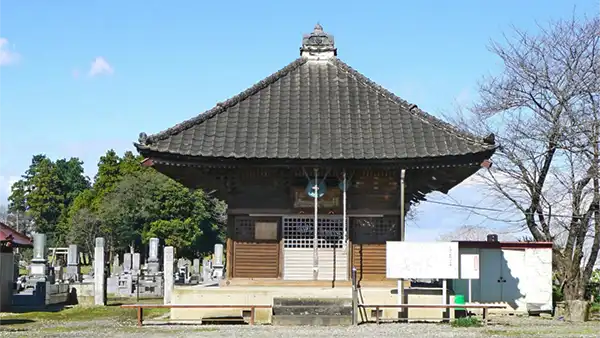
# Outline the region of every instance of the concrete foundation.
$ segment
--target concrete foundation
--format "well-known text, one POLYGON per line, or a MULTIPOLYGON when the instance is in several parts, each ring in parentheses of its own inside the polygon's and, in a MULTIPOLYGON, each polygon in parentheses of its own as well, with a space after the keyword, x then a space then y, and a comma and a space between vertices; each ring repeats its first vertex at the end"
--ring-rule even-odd
MULTIPOLYGON (((173 289, 172 298, 172 304, 177 304, 252 305, 273 305, 274 298, 333 298, 348 299, 352 297, 351 287, 334 287, 288 286, 236 286, 216 287, 194 286, 177 286, 173 289)), ((171 309, 171 320, 203 320, 201 318, 239 316, 247 314, 247 310, 237 309, 171 309)), ((409 309, 405 315, 397 309, 382 309, 380 313, 380 318, 389 320, 403 317, 425 319, 433 321, 439 321, 454 317, 454 310, 446 314, 444 309, 409 309)), ((362 287, 359 295, 361 304, 398 304, 397 289, 386 286, 380 286, 362 287)), ((409 290, 405 290, 405 302, 412 304, 441 304, 442 300, 441 290, 409 290)), ((272 309, 256 309, 255 323, 272 324, 272 309)), ((376 315, 374 309, 360 310, 359 322, 374 321, 376 315)), ((449 296, 449 304, 454 303, 454 296, 449 296)))

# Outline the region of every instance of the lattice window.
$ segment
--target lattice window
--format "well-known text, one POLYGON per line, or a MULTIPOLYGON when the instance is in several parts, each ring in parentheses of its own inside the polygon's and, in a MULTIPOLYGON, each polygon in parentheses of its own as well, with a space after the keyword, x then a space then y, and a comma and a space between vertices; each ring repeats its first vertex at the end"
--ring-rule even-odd
POLYGON ((283 222, 283 229, 284 247, 293 248, 313 248, 314 226, 314 219, 307 217, 284 217, 283 222))
POLYGON ((352 238, 353 244, 382 244, 387 241, 398 240, 398 217, 381 217, 379 218, 354 218, 352 226, 352 238))
POLYGON ((319 219, 318 232, 319 248, 341 248, 344 242, 343 219, 341 218, 326 218, 322 219, 319 219))
POLYGON ((256 242, 275 241, 279 240, 279 225, 280 218, 276 217, 262 217, 258 218, 254 217, 236 216, 235 218, 234 239, 238 241, 252 241, 256 242))
MULTIPOLYGON (((314 248, 314 218, 309 216, 302 217, 284 217, 283 222, 283 229, 284 247, 289 248, 314 248)), ((343 226, 343 219, 339 217, 320 217, 318 221, 317 234, 318 248, 342 248, 345 241, 343 226)))
POLYGON ((255 220, 251 218, 239 217, 235 217, 235 229, 234 238, 239 241, 253 241, 255 233, 255 220))

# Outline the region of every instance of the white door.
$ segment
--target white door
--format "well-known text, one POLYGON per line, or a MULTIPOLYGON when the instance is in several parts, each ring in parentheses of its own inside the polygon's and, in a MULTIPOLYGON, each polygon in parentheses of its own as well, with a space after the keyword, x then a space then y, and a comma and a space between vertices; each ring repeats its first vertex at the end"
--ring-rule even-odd
POLYGON ((498 249, 480 249, 480 302, 485 303, 501 302, 502 300, 501 272, 502 260, 502 251, 498 249))

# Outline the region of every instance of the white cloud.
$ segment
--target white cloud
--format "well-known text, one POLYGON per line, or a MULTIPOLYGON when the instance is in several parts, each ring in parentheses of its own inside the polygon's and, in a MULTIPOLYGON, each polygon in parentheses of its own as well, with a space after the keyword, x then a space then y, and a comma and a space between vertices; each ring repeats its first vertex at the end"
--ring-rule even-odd
POLYGON ((5 38, 1 38, 0 36, 0 66, 5 66, 13 64, 19 61, 20 57, 20 55, 15 51, 10 48, 8 40, 5 38))
POLYGON ((91 66, 89 72, 89 76, 91 76, 110 75, 114 73, 114 71, 113 67, 109 64, 105 58, 101 57, 96 57, 94 61, 91 64, 91 66))

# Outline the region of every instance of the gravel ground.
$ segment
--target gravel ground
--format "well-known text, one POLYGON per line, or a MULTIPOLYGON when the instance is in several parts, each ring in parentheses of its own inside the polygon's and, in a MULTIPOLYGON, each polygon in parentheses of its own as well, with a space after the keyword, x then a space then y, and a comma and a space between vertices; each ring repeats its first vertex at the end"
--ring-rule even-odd
POLYGON ((0 337, 141 337, 236 337, 308 337, 312 338, 323 337, 364 337, 368 336, 385 337, 500 337, 508 336, 513 337, 537 336, 542 337, 600 337, 600 321, 579 324, 562 322, 550 319, 518 317, 498 317, 493 319, 493 324, 480 328, 454 328, 446 324, 368 324, 355 327, 289 327, 225 325, 215 326, 152 325, 139 328, 132 322, 122 322, 110 320, 70 322, 66 323, 54 322, 17 323, 11 324, 4 323, 0 327, 0 337))

